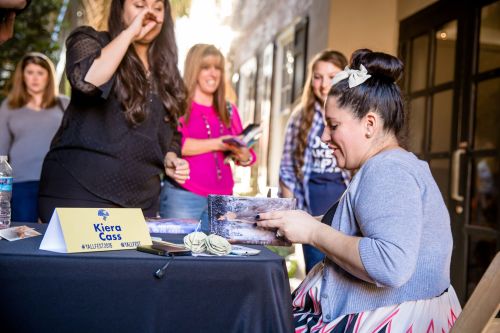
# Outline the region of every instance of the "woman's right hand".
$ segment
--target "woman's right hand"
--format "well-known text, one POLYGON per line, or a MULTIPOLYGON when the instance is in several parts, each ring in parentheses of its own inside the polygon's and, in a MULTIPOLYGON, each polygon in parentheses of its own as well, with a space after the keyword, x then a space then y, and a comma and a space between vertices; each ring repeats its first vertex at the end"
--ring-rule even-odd
POLYGON ((231 146, 227 144, 222 141, 233 137, 235 136, 229 135, 224 135, 215 139, 215 151, 226 151, 230 150, 231 146))
POLYGON ((132 38, 132 42, 140 40, 146 36, 158 23, 156 16, 148 9, 144 7, 144 10, 137 15, 129 26, 126 30, 131 34, 132 38))
POLYGON ((127 28, 124 30, 107 45, 101 50, 101 55, 95 59, 85 76, 84 81, 98 87, 104 84, 112 78, 125 55, 130 45, 136 41, 140 40, 159 24, 158 20, 150 10, 145 8, 135 16, 127 28))
POLYGON ((315 241, 315 233, 318 228, 322 226, 322 223, 309 214, 301 210, 289 210, 287 211, 274 211, 260 214, 256 216, 256 222, 259 227, 274 229, 276 229, 278 234, 284 237, 293 243, 310 244, 315 241))

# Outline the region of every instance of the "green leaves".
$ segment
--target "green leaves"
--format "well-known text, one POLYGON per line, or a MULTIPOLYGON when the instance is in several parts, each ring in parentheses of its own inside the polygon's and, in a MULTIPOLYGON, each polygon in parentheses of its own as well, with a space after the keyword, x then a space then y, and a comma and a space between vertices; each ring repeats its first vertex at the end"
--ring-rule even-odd
POLYGON ((44 53, 56 63, 58 56, 59 46, 57 42, 51 43, 51 35, 58 15, 62 0, 37 0, 32 2, 29 6, 16 17, 14 31, 14 36, 9 40, 0 46, 0 101, 4 98, 7 92, 9 81, 15 69, 16 64, 26 53, 35 51, 44 53))

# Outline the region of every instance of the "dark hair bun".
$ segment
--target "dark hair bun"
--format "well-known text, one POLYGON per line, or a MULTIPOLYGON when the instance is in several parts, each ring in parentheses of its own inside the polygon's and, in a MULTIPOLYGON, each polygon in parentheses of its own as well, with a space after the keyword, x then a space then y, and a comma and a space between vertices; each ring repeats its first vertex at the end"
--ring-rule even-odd
POLYGON ((361 64, 367 69, 368 73, 375 77, 377 77, 395 82, 401 78, 404 69, 404 65, 402 61, 396 57, 382 52, 374 52, 368 49, 359 49, 354 51, 351 57, 351 62, 350 67, 353 69, 359 69, 361 64))

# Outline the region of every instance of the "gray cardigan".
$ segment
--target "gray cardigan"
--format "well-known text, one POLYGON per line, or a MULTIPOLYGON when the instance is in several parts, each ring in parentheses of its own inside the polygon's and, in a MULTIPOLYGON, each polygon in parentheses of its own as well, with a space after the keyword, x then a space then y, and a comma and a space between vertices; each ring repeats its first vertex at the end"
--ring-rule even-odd
POLYGON ((26 107, 22 107, 17 109, 10 109, 5 98, 0 107, 0 155, 8 155, 10 164, 13 170, 14 182, 38 181, 40 178, 42 164, 46 154, 49 150, 50 144, 53 137, 60 125, 63 115, 63 111, 60 104, 65 108, 69 104, 69 99, 64 96, 59 96, 60 102, 50 108, 36 111, 26 107))
POLYGON ((395 149, 380 153, 368 160, 358 171, 340 202, 331 224, 336 229, 348 234, 362 237, 359 246, 361 260, 370 277, 374 280, 375 284, 363 281, 353 276, 328 259, 324 268, 321 292, 321 303, 324 321, 330 321, 339 316, 402 303, 408 301, 433 298, 444 292, 450 286, 450 264, 452 249, 452 239, 449 215, 441 194, 426 162, 418 160, 413 154, 400 149, 395 149))

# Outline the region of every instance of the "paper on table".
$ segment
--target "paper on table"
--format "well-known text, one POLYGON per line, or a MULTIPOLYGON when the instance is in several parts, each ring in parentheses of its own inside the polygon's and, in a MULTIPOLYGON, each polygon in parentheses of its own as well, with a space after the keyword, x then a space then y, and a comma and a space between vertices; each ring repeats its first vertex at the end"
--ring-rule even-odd
POLYGON ((22 239, 41 235, 42 234, 32 228, 31 228, 24 225, 23 226, 19 226, 3 229, 0 230, 0 238, 3 238, 8 240, 9 241, 14 241, 22 239))

